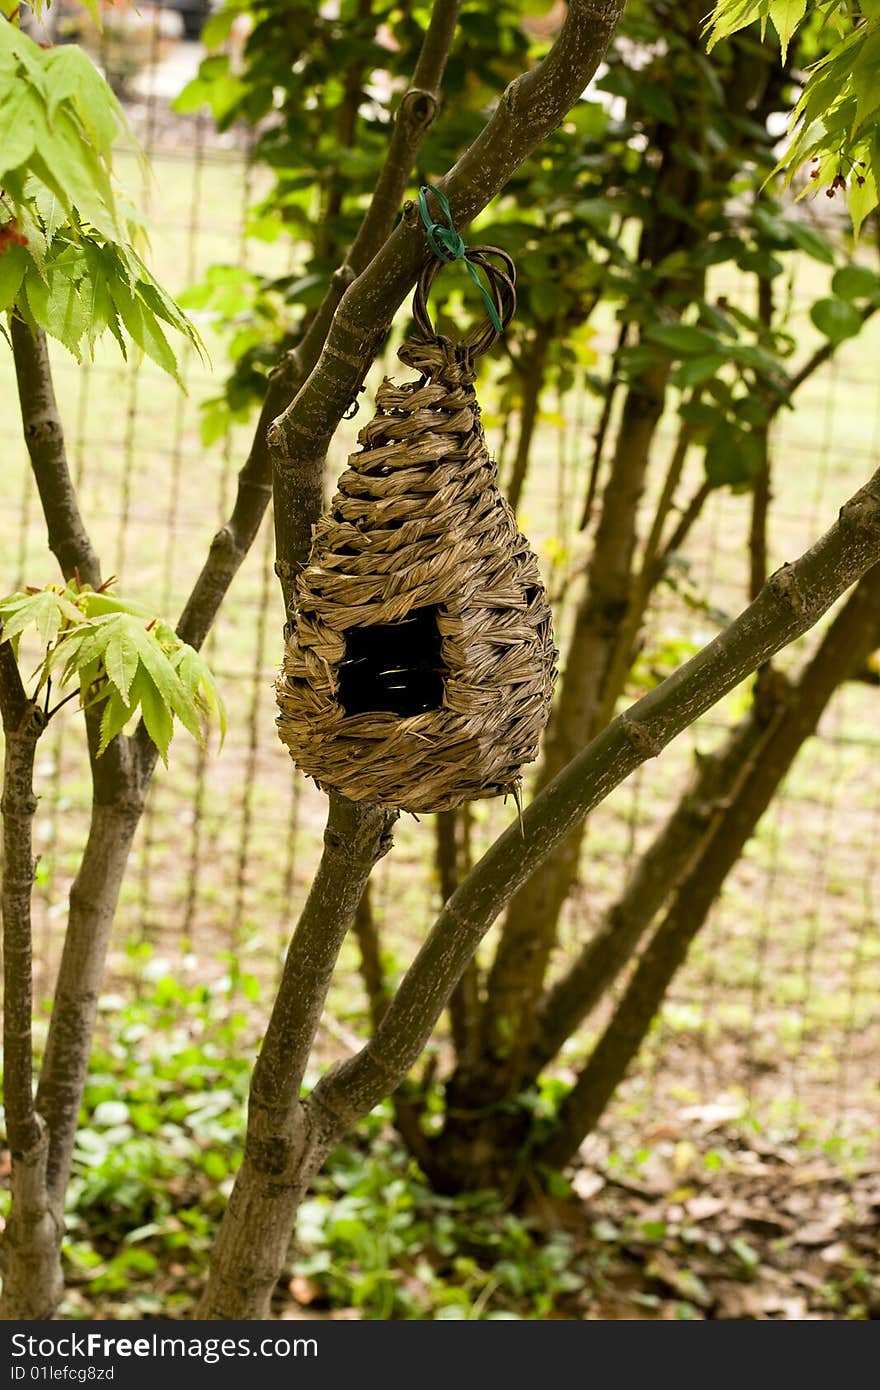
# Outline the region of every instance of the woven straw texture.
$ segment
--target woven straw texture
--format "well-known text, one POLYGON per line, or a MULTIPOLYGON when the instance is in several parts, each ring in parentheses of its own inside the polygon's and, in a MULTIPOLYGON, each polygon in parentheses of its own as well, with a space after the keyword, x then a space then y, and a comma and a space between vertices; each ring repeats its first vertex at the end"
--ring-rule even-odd
MULTIPOLYGON (((330 507, 315 529, 310 560, 301 575, 278 691, 280 735, 298 766, 325 790, 418 813, 450 809, 468 800, 519 791, 521 766, 535 758, 548 713, 557 666, 550 611, 535 557, 498 485, 480 422, 471 357, 444 339, 416 336, 403 345, 398 356, 421 376, 400 386, 387 378, 377 392, 376 414, 358 435, 361 448, 351 456, 330 507), (389 636, 401 669, 421 659, 414 645, 427 624, 435 633, 437 659, 420 689, 434 691, 432 707, 404 715, 389 709, 346 709, 343 698, 369 662, 369 641, 381 642, 386 667, 389 636), (399 638, 387 625, 400 623, 399 638)), ((405 674, 379 680, 412 680, 405 674)))

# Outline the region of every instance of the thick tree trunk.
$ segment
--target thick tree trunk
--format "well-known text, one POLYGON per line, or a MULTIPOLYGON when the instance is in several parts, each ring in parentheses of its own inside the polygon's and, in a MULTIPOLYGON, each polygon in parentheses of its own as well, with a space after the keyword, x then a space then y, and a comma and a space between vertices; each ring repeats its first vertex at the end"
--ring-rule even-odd
POLYGON ((78 574, 80 582, 97 587, 101 583, 99 561, 81 517, 75 491, 68 472, 63 429, 55 395, 45 333, 39 328, 35 333, 15 314, 11 314, 10 330, 24 437, 46 521, 49 545, 64 576, 69 579, 78 574))
POLYGON ((298 1117, 283 1136, 257 1118, 249 1125, 247 1149, 213 1250, 209 1281, 197 1315, 204 1320, 236 1319, 259 1320, 270 1317, 271 1298, 288 1256, 296 1213, 309 1184, 326 1157, 327 1149, 311 1141, 303 1118, 298 1117))

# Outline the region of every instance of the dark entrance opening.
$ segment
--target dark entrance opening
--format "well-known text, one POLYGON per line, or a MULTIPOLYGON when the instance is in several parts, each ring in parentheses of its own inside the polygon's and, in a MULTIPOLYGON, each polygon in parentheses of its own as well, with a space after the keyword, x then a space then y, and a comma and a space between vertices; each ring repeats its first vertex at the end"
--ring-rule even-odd
POLYGON ((441 638, 437 621, 437 607, 415 609, 402 622, 353 628, 346 632, 346 654, 339 667, 339 685, 338 698, 347 715, 388 711, 404 718, 438 708, 442 705, 444 671, 441 656, 441 638))

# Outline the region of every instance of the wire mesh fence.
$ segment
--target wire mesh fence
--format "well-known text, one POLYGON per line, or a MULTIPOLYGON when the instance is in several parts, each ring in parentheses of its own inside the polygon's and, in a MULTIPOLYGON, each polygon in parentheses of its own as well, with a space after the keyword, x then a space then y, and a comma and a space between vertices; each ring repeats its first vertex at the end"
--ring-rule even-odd
MULTIPOLYGON (((613 1114, 658 1124, 670 1111, 720 1097, 766 1121, 807 1126, 819 1136, 861 1140, 876 1129, 880 983, 880 691, 852 681, 840 691, 749 846, 678 978, 613 1114)), ((168 772, 158 771, 118 913, 112 979, 133 990, 162 962, 183 976, 208 980, 239 971, 273 979, 315 865, 323 823, 324 799, 297 775, 275 735, 273 682, 281 651, 282 606, 273 573, 272 517, 268 518, 209 640, 208 653, 228 703, 230 728, 224 747, 204 752, 178 735, 168 772)), ((181 362, 187 396, 147 363, 125 365, 108 352, 81 369, 58 353, 52 353, 72 463, 96 546, 123 591, 175 617, 230 506, 249 435, 240 427, 208 449, 199 441, 198 404, 217 384, 191 353, 181 362)), ((166 94, 198 56, 194 45, 163 46, 155 23, 140 73, 126 79, 128 108, 155 175, 139 192, 152 222, 153 262, 160 279, 174 291, 199 278, 213 261, 245 263, 254 254, 244 234, 247 210, 260 184, 245 131, 218 137, 207 118, 171 116, 166 94)), ((880 458, 880 390, 874 369, 880 338, 875 326, 820 372, 775 430, 771 562, 800 553, 880 458)), ((614 794, 591 819, 579 886, 565 909, 557 969, 585 938, 682 787, 695 746, 709 747, 739 708, 736 695, 614 794)), ((586 544, 577 530, 598 410, 595 398, 575 390, 557 402, 548 396, 520 518, 542 558, 564 639, 586 544)), ((90 778, 74 714, 41 742, 38 770, 36 964, 38 992, 50 989, 71 886, 87 823, 90 778)), ((405 818, 375 880, 375 905, 393 969, 403 969, 428 927, 440 893, 431 874, 431 827, 405 818)), ((9 363, 0 376, 0 397, 9 426, 1 471, 7 503, 0 517, 3 591, 53 578, 37 501, 16 429, 13 376, 9 363)), ((747 497, 716 494, 686 546, 689 592, 707 596, 714 609, 736 612, 747 598, 747 497)), ((708 609, 664 588, 651 628, 679 656, 716 631, 708 609)), ((365 1011, 350 946, 334 985, 330 1008, 343 1027, 362 1023, 365 1011)), ((511 818, 512 807, 482 802, 473 808, 474 849, 479 853, 511 818)), ((803 308, 810 287, 797 284, 792 331, 810 341, 803 308)), ((334 446, 332 474, 353 444, 359 421, 346 424, 334 446)), ((260 271, 282 270, 284 251, 260 245, 260 271)), ((490 444, 498 445, 502 428, 485 388, 490 444)), ((572 1059, 587 1048, 595 1021, 571 1045, 572 1059)), ((123 158, 122 171, 133 187, 139 177, 134 159, 123 158)), ((699 481, 696 460, 684 483, 699 481)), ((220 341, 210 343, 222 372, 220 341)))

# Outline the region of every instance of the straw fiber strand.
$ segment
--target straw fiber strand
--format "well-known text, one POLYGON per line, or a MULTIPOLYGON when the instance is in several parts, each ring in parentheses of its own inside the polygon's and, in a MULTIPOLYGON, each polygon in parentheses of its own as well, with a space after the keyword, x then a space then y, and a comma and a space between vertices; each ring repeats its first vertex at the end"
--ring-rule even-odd
POLYGON ((298 766, 327 791, 415 812, 447 810, 467 800, 518 791, 521 765, 534 759, 549 712, 556 660, 549 607, 535 558, 498 486, 495 464, 489 459, 473 386, 472 354, 440 338, 419 336, 406 342, 398 356, 421 376, 400 386, 387 378, 377 392, 376 415, 359 433, 360 449, 350 457, 330 509, 316 525, 309 562, 298 579, 297 598, 278 689, 280 735, 298 766), (425 708, 403 714, 392 708, 347 710, 340 695, 356 689, 362 670, 388 690, 405 691, 413 685, 425 708))

